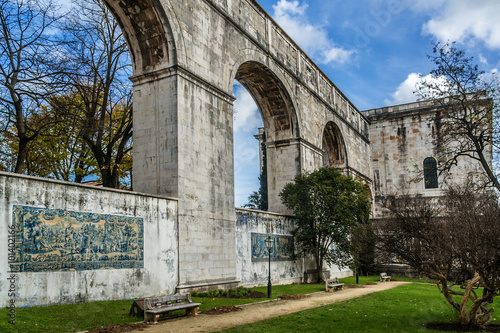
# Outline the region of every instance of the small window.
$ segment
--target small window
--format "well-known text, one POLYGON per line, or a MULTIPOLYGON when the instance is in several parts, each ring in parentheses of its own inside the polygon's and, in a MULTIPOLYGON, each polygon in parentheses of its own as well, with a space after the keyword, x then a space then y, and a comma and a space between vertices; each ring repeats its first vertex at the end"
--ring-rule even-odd
POLYGON ((424 172, 425 188, 428 189, 438 188, 437 164, 435 159, 431 157, 427 157, 423 162, 424 172))

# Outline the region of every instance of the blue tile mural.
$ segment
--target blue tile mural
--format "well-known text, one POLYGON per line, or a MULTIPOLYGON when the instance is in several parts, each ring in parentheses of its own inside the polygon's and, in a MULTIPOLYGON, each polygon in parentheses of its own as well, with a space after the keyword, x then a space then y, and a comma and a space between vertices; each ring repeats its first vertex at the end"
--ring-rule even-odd
POLYGON ((27 206, 13 205, 13 222, 16 226, 16 255, 14 265, 15 269, 20 272, 43 272, 54 271, 140 268, 144 267, 143 256, 143 219, 135 217, 79 212, 56 209, 50 209, 27 206))
POLYGON ((271 261, 294 261, 294 240, 292 236, 279 235, 269 234, 251 233, 252 258, 252 262, 259 262, 268 261, 269 259, 268 251, 266 247, 265 241, 268 236, 272 237, 274 245, 271 251, 271 261))

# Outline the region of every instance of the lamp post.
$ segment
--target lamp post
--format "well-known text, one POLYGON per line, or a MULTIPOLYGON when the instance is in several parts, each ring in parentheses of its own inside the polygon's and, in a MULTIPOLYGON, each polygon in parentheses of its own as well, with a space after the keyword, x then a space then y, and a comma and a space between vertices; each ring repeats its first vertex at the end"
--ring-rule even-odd
POLYGON ((271 236, 268 236, 266 239, 265 244, 266 242, 266 248, 268 249, 269 261, 269 266, 268 285, 268 298, 271 298, 271 291, 272 287, 271 282, 271 252, 273 245, 273 240, 271 236))

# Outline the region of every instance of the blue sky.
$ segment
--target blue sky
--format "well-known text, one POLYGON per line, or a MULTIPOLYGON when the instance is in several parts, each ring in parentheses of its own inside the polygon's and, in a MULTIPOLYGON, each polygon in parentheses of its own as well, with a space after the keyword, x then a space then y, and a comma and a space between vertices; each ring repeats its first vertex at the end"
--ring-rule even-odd
MULTIPOLYGON (((439 41, 456 41, 458 47, 466 51, 469 56, 473 56, 483 71, 494 72, 500 67, 500 21, 497 16, 500 11, 500 0, 361 0, 355 1, 325 0, 256 0, 299 45, 359 109, 363 110, 414 101, 413 91, 420 75, 427 76, 433 67, 427 56, 432 53, 432 43, 439 41)), ((259 188, 258 143, 253 137, 262 123, 258 111, 251 99, 240 86, 235 85, 236 103, 234 148, 235 160, 235 184, 236 206, 241 206, 247 202, 248 195, 259 188)))

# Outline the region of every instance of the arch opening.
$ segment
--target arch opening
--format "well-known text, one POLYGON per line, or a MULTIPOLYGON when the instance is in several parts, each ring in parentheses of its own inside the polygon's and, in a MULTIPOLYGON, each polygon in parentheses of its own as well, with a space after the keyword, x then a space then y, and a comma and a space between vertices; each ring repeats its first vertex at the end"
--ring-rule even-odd
MULTIPOLYGON (((253 194, 267 193, 267 198, 259 198, 267 202, 267 210, 277 212, 285 212, 284 208, 279 197, 279 193, 285 184, 293 179, 300 171, 300 147, 293 139, 298 137, 298 130, 293 103, 285 86, 278 76, 262 64, 252 61, 242 63, 236 72, 235 80, 245 88, 255 103, 263 123, 263 129, 255 128, 248 140, 252 142, 252 148, 259 153, 249 166, 245 167, 259 171, 260 179, 265 175, 267 182, 255 179, 255 188, 253 194), (265 133, 265 143, 262 143, 262 133, 265 133), (266 188, 262 187, 267 184, 266 188)), ((235 140, 234 152, 235 160, 235 192, 237 196, 240 190, 238 186, 239 176, 237 161, 239 155, 245 153, 239 150, 235 140)))
POLYGON ((102 0, 108 7, 120 26, 129 46, 135 75, 154 70, 163 65, 173 64, 175 61, 175 51, 172 32, 165 14, 161 9, 161 4, 157 4, 155 0, 146 0, 138 2, 131 0, 102 0))
POLYGON ((234 180, 235 202, 236 207, 250 208, 264 210, 261 205, 262 199, 259 194, 261 184, 259 180, 262 173, 262 161, 263 157, 259 139, 259 133, 261 138, 264 131, 261 114, 253 98, 243 86, 238 82, 234 80, 233 93, 236 99, 233 105, 233 145, 234 167, 234 180))
POLYGON ((235 79, 250 93, 257 105, 262 117, 267 137, 268 142, 296 137, 296 133, 297 129, 292 102, 286 89, 280 80, 270 69, 259 63, 250 61, 242 64, 237 71, 235 79))
POLYGON ((323 138, 322 142, 323 148, 323 165, 332 167, 340 169, 346 167, 346 154, 344 141, 339 129, 337 125, 330 121, 326 125, 323 134, 323 138))

